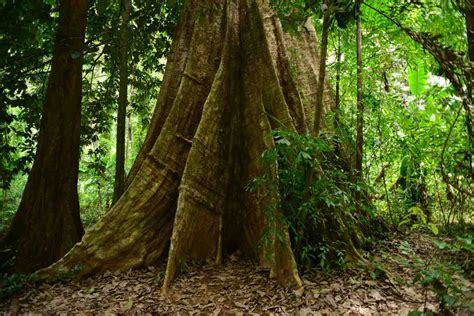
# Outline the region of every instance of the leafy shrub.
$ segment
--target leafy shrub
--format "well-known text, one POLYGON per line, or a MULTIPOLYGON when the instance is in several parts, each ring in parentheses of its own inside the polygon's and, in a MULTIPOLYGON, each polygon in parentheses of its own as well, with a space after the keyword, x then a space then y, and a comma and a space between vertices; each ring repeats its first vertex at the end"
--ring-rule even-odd
POLYGON ((363 229, 370 219, 374 219, 375 215, 371 207, 364 202, 365 193, 369 188, 352 180, 350 162, 343 158, 342 149, 338 147, 337 139, 332 139, 326 136, 317 139, 309 135, 301 135, 297 133, 285 130, 274 130, 271 135, 275 140, 275 146, 264 152, 262 156, 264 164, 271 166, 277 165, 277 174, 275 179, 270 172, 255 179, 249 187, 252 191, 261 186, 279 196, 278 200, 269 212, 274 215, 273 209, 281 210, 282 218, 276 219, 285 223, 289 228, 291 241, 297 260, 303 264, 317 263, 322 269, 328 269, 332 266, 340 266, 349 257, 359 256, 353 245, 360 243, 365 232, 363 229))
POLYGON ((5 274, 1 275, 0 273, 0 300, 2 300, 12 296, 24 287, 27 283, 31 282, 35 282, 38 278, 33 274, 5 274))

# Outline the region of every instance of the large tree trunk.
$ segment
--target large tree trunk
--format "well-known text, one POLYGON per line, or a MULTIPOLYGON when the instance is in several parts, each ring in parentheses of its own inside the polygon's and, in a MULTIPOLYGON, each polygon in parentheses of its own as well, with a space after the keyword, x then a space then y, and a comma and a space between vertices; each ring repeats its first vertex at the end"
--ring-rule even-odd
POLYGON ((20 271, 33 271, 49 265, 65 255, 75 243, 81 240, 83 230, 80 218, 77 185, 79 163, 82 78, 82 58, 88 6, 87 0, 65 0, 61 2, 59 24, 54 47, 52 66, 43 110, 36 157, 25 188, 20 205, 4 242, 15 250, 15 270, 20 271))
MULTIPOLYGON (((244 190, 251 179, 266 172, 276 175, 277 165, 267 168, 259 161, 263 151, 273 145, 273 139, 268 135, 272 128, 283 127, 306 134, 313 119, 318 75, 318 59, 314 28, 309 21, 299 35, 292 37, 283 33, 279 22, 263 0, 187 0, 185 5, 168 61, 165 75, 158 102, 146 140, 130 173, 126 191, 104 218, 85 234, 84 238, 61 260, 54 265, 40 272, 40 276, 50 277, 60 272, 84 275, 111 270, 125 270, 152 264, 167 254, 168 260, 164 288, 168 287, 182 263, 187 260, 212 260, 220 263, 223 256, 238 249, 264 267, 268 267, 281 284, 299 287, 301 283, 291 249, 287 228, 274 219, 279 216, 280 210, 270 210, 278 196, 273 196, 262 190, 252 194, 244 190), (279 231, 277 237, 267 232, 279 231), (264 243, 266 234, 271 242, 264 243)), ((326 110, 334 105, 327 85, 325 96, 326 110)))

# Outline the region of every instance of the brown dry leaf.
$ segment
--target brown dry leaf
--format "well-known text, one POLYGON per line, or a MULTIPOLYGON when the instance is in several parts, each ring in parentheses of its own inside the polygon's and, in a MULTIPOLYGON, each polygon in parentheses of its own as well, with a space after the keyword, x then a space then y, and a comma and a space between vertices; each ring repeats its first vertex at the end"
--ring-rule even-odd
POLYGON ((404 286, 402 289, 403 292, 401 292, 407 295, 407 296, 413 299, 417 299, 419 297, 419 293, 418 295, 413 288, 404 286))
POLYGON ((332 283, 330 286, 331 289, 335 291, 340 291, 342 287, 341 286, 339 283, 332 283))
POLYGON ((182 295, 178 293, 173 293, 175 294, 172 294, 170 298, 171 298, 172 301, 176 302, 181 300, 182 298, 183 300, 183 295, 182 295))
POLYGON ((293 290, 293 294, 294 293, 296 297, 302 297, 304 293, 304 286, 302 286, 297 289, 293 290))
MULTIPOLYGON (((282 288, 273 280, 268 279, 267 270, 259 270, 251 263, 240 259, 236 261, 226 260, 222 266, 195 266, 179 276, 173 284, 168 296, 161 294, 162 275, 165 265, 159 267, 153 272, 149 269, 133 271, 128 273, 104 275, 74 282, 61 282, 54 285, 42 284, 25 288, 18 296, 19 300, 0 301, 0 314, 16 309, 18 314, 61 314, 66 313, 81 314, 178 314, 203 313, 228 314, 232 312, 264 314, 272 313, 305 314, 341 314, 371 315, 404 314, 408 311, 418 309, 423 298, 418 288, 365 279, 366 275, 357 270, 342 271, 335 275, 327 275, 315 270, 306 270, 303 279, 307 294, 295 298, 296 293, 282 288)), ((439 304, 434 295, 429 295, 427 305, 430 310, 439 304)), ((408 269, 400 276, 407 282, 412 280, 413 272, 408 269)), ((386 268, 397 275, 403 270, 393 264, 386 268)), ((472 289, 472 282, 466 284, 465 293, 472 289)), ((399 246, 394 244, 393 250, 399 246)))
POLYGON ((301 316, 313 315, 316 313, 310 308, 303 308, 299 310, 296 314, 296 315, 301 316))
POLYGON ((302 280, 305 285, 314 286, 317 284, 307 279, 304 279, 302 280))
POLYGON ((376 290, 372 290, 369 292, 369 296, 373 298, 377 301, 384 301, 385 299, 380 293, 380 292, 376 290))
POLYGON ((324 298, 324 299, 330 306, 334 308, 338 306, 337 305, 333 297, 331 296, 333 295, 326 295, 324 298))
POLYGON ((346 301, 341 305, 346 309, 350 309, 350 308, 352 305, 350 301, 346 301))
POLYGON ((256 290, 256 293, 259 294, 260 297, 262 297, 266 296, 266 293, 264 291, 256 290))
POLYGON ((355 311, 361 315, 372 315, 375 313, 369 308, 364 307, 360 307, 355 310, 355 311))
POLYGON ((249 306, 246 305, 242 303, 238 302, 234 302, 234 305, 240 308, 247 310, 249 309, 249 306))
POLYGON ((369 280, 365 281, 365 284, 371 287, 373 287, 377 286, 377 282, 372 280, 369 280))

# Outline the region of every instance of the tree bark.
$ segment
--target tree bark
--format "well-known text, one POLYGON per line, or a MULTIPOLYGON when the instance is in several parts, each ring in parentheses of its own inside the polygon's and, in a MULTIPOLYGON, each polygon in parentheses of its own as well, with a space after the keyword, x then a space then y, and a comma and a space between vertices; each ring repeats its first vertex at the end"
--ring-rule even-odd
MULTIPOLYGON (((188 260, 212 260, 219 263, 224 256, 238 249, 246 256, 258 264, 271 270, 271 274, 282 284, 294 287, 302 286, 291 249, 287 227, 278 220, 282 211, 270 208, 278 198, 261 189, 254 193, 247 192, 245 188, 253 178, 267 174, 276 177, 277 165, 267 166, 261 162, 261 153, 275 144, 269 134, 273 128, 284 128, 302 133, 308 133, 308 123, 314 119, 315 91, 318 80, 318 55, 314 28, 309 21, 301 33, 293 36, 283 33, 280 23, 264 0, 187 0, 185 4, 172 47, 154 115, 145 141, 128 177, 126 190, 121 198, 112 208, 62 260, 38 273, 42 278, 50 278, 60 273, 76 273, 80 276, 111 270, 127 270, 152 264, 168 255, 164 289, 168 288, 181 265, 188 260)), ((327 87, 325 109, 332 109, 333 103, 327 87)))
POLYGON ((330 11, 331 10, 330 5, 332 4, 330 0, 325 0, 324 2, 326 5, 326 12, 323 13, 322 40, 321 41, 321 50, 320 67, 318 83, 316 94, 316 106, 313 131, 313 135, 317 137, 319 136, 321 129, 322 116, 324 111, 323 97, 324 93, 324 86, 326 74, 326 62, 327 58, 328 38, 329 31, 330 21, 331 16, 330 11))
POLYGON ((340 92, 341 68, 342 55, 341 50, 341 32, 338 28, 337 56, 336 78, 335 97, 335 124, 336 128, 340 128, 341 101, 340 92))
MULTIPOLYGON (((473 101, 474 79, 474 0, 466 0, 466 5, 465 16, 466 24, 468 47, 468 53, 469 69, 467 77, 467 92, 468 104, 463 107, 472 107, 474 103, 473 101)), ((474 138, 472 128, 472 110, 471 113, 471 121, 468 115, 466 118, 470 137, 467 139, 470 141, 469 148, 469 166, 471 178, 474 179, 473 161, 474 149, 474 138)))
POLYGON ((123 193, 125 185, 125 155, 126 113, 128 98, 128 26, 131 10, 131 0, 121 0, 121 13, 122 17, 121 26, 121 33, 119 54, 120 56, 120 75, 119 94, 117 118, 116 154, 115 177, 113 199, 112 203, 115 204, 123 193))
POLYGON ((17 212, 4 242, 15 251, 15 271, 30 272, 49 265, 65 255, 70 248, 82 238, 83 230, 80 218, 77 186, 79 162, 82 79, 82 60, 88 5, 87 0, 63 0, 60 5, 59 27, 56 36, 51 70, 43 109, 36 156, 17 212))
POLYGON ((363 84, 362 51, 362 45, 361 14, 360 8, 361 4, 361 0, 356 0, 356 17, 357 47, 357 115, 357 124, 356 147, 356 164, 355 168, 356 176, 360 179, 362 179, 363 171, 363 156, 364 134, 364 117, 363 88, 363 84))
MULTIPOLYGON (((468 53, 469 59, 471 63, 474 62, 474 0, 466 0, 466 10, 465 14, 466 24, 467 33, 468 47, 468 53)), ((471 65, 471 67, 474 67, 474 66, 471 65)))
MULTIPOLYGON (((313 132, 314 137, 319 137, 321 131, 323 116, 324 111, 325 113, 324 100, 326 77, 326 68, 329 30, 331 17, 330 7, 333 1, 329 0, 325 0, 324 2, 326 9, 323 13, 322 33, 321 38, 321 44, 318 79, 316 86, 315 114, 314 115, 313 132)), ((313 183, 315 174, 316 171, 312 168, 306 171, 305 180, 305 185, 302 204, 307 203, 311 195, 311 187, 313 183)), ((298 241, 295 246, 295 253, 298 257, 301 252, 301 238, 298 238, 298 241)), ((304 231, 303 223, 299 223, 297 230, 297 235, 302 236, 304 231)), ((313 159, 317 159, 317 157, 313 157, 313 159)), ((333 108, 337 111, 337 108, 333 108)))

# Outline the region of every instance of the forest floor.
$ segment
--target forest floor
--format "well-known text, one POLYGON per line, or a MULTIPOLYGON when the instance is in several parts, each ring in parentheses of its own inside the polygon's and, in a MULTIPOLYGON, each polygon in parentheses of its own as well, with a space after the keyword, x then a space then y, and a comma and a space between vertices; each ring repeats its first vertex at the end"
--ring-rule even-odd
MULTIPOLYGON (((409 263, 412 259, 401 251, 400 245, 408 243, 420 259, 429 260, 436 252, 432 237, 418 233, 402 238, 393 238, 388 241, 380 242, 373 256, 383 263, 384 268, 391 276, 390 280, 374 280, 370 273, 361 268, 340 270, 329 274, 313 269, 301 273, 304 284, 304 291, 291 291, 284 289, 268 278, 268 271, 258 269, 252 264, 234 255, 227 259, 222 266, 188 266, 178 277, 167 295, 160 293, 164 272, 164 265, 126 273, 106 274, 85 280, 33 285, 26 287, 4 302, 0 302, 0 313, 12 314, 33 313, 49 314, 70 312, 84 314, 193 313, 197 312, 209 314, 250 313, 289 313, 302 315, 313 314, 344 314, 361 315, 384 314, 406 315, 411 311, 421 311, 425 308, 438 313, 439 302, 433 293, 412 282, 417 269, 401 265, 387 258, 392 257, 405 258, 409 263)), ((462 290, 469 301, 474 304, 474 280, 463 280, 462 290)), ((468 315, 468 310, 462 311, 457 314, 468 315)))

